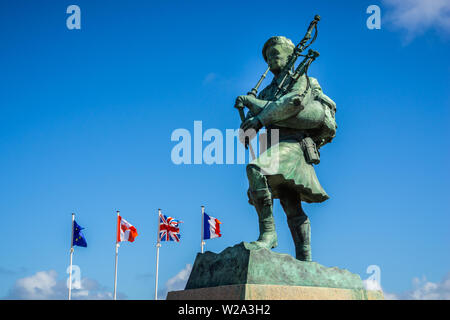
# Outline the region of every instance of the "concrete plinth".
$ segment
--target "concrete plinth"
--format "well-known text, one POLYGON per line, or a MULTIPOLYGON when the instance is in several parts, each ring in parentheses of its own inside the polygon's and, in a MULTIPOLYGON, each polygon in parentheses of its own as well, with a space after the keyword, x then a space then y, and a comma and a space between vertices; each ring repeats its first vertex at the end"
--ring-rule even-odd
POLYGON ((363 289, 345 289, 317 287, 295 286, 269 285, 264 285, 247 284, 243 285, 233 285, 175 291, 169 292, 167 296, 167 300, 384 300, 382 291, 367 291, 363 289))
POLYGON ((184 290, 180 291, 169 292, 167 298, 171 300, 196 300, 200 299, 209 300, 328 300, 361 300, 384 299, 381 291, 366 291, 359 275, 352 273, 347 270, 335 267, 329 268, 314 262, 300 261, 287 254, 280 254, 264 248, 255 249, 247 243, 243 242, 232 247, 227 248, 218 254, 208 251, 197 255, 191 274, 184 290))

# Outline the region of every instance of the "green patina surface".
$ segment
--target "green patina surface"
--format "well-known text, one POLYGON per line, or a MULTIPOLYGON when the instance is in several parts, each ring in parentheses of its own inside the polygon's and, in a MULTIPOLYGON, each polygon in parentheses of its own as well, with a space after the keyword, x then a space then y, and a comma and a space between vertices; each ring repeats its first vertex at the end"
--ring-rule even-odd
POLYGON ((280 254, 264 248, 250 250, 251 246, 246 241, 227 248, 218 254, 209 251, 203 254, 198 254, 185 289, 191 289, 240 284, 257 284, 303 286, 350 289, 354 290, 356 299, 368 299, 360 276, 336 267, 330 268, 323 266, 315 262, 300 261, 287 254, 280 254))
MULTIPOLYGON (((254 88, 245 95, 241 95, 236 98, 235 106, 238 110, 241 120, 239 140, 247 146, 250 140, 254 138, 259 130, 266 128, 266 141, 264 148, 260 148, 260 153, 256 158, 250 144, 249 149, 254 159, 247 165, 246 170, 249 186, 247 193, 250 204, 254 206, 258 216, 259 236, 257 240, 252 242, 253 248, 265 248, 269 249, 277 247, 278 241, 273 215, 273 201, 278 198, 286 215, 289 228, 295 247, 296 259, 307 262, 312 261, 311 240, 311 223, 301 205, 302 202, 315 203, 326 201, 329 197, 321 185, 315 171, 314 166, 320 163, 319 149, 333 140, 336 134, 337 125, 335 117, 336 103, 324 93, 317 79, 309 76, 307 71, 312 62, 319 56, 318 52, 311 49, 303 53, 315 41, 317 34, 317 25, 321 17, 316 15, 309 25, 306 34, 297 45, 284 36, 276 36, 269 38, 263 46, 262 55, 268 67, 254 88), (272 82, 258 94, 259 87, 269 70, 273 75, 272 82), (304 59, 296 64, 299 57, 304 59)), ((246 274, 246 281, 260 282, 258 271, 250 268, 251 272, 246 274)), ((325 272, 319 267, 305 266, 311 274, 325 272)), ((283 282, 283 279, 273 276, 274 280, 283 282)), ((307 281, 309 283, 314 283, 314 277, 307 281)), ((270 268, 266 266, 265 271, 270 272, 270 268)), ((258 258, 252 258, 252 263, 258 258)))

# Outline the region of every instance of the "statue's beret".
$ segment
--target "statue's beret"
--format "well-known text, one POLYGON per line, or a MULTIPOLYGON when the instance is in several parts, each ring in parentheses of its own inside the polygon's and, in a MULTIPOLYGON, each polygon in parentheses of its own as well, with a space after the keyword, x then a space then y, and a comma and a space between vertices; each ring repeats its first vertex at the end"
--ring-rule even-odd
POLYGON ((262 50, 262 54, 265 61, 267 62, 266 51, 268 48, 274 45, 279 44, 290 47, 293 50, 295 47, 291 40, 283 36, 274 36, 270 38, 265 42, 265 43, 262 50))

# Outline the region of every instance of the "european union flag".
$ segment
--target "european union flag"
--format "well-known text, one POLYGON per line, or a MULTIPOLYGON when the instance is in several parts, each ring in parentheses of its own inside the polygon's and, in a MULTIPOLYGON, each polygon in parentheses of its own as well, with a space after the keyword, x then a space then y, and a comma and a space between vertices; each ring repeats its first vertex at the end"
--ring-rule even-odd
POLYGON ((81 231, 81 230, 85 229, 84 228, 77 224, 75 220, 73 226, 73 243, 72 241, 73 246, 76 246, 87 247, 87 243, 85 238, 81 231))

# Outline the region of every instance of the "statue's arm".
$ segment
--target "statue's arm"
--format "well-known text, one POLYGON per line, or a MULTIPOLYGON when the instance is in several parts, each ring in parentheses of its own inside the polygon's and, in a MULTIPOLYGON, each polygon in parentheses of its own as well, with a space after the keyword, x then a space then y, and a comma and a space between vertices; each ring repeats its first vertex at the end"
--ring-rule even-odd
POLYGON ((279 99, 275 101, 266 102, 265 106, 260 111, 256 116, 263 125, 266 126, 279 122, 292 117, 298 114, 305 108, 302 103, 303 97, 297 92, 292 92, 285 95, 279 99))
POLYGON ((269 101, 256 98, 252 96, 240 96, 236 99, 241 101, 249 110, 251 115, 256 116, 256 115, 262 120, 264 125, 278 121, 286 119, 298 113, 302 109, 300 97, 300 94, 293 92, 287 94, 276 101, 269 101))
POLYGON ((297 116, 304 108, 303 101, 311 95, 311 89, 308 90, 308 94, 306 96, 301 94, 306 88, 307 84, 306 77, 302 76, 294 85, 290 92, 275 101, 269 101, 256 98, 252 96, 239 96, 237 99, 250 110, 251 114, 255 115, 262 125, 266 126, 297 116))
MULTIPOLYGON (((242 99, 244 105, 248 107, 250 111, 247 118, 248 122, 252 119, 262 126, 267 126, 274 124, 278 126, 296 129, 313 129, 321 126, 325 115, 321 99, 323 95, 322 90, 316 78, 310 77, 310 87, 305 95, 302 94, 306 87, 306 78, 303 78, 295 84, 292 91, 275 101, 268 101, 249 96, 243 96, 237 97, 242 99)), ((246 124, 244 129, 248 126, 252 124, 246 124)))
POLYGON ((257 116, 260 122, 265 126, 272 124, 276 124, 278 126, 296 129, 311 129, 320 127, 324 118, 324 110, 321 103, 315 99, 323 95, 322 90, 316 78, 310 77, 310 87, 304 96, 302 94, 306 87, 306 78, 304 77, 294 85, 293 91, 285 95, 275 102, 269 102, 267 105, 257 116))
POLYGON ((259 99, 249 95, 240 95, 242 96, 238 96, 236 100, 236 104, 242 104, 248 108, 250 112, 250 114, 254 116, 258 114, 267 106, 270 101, 259 99))

